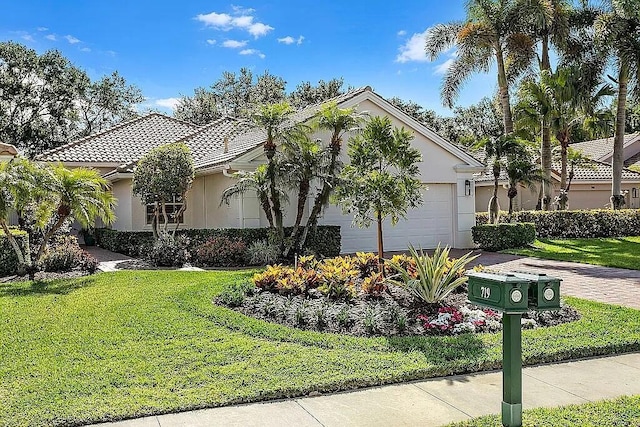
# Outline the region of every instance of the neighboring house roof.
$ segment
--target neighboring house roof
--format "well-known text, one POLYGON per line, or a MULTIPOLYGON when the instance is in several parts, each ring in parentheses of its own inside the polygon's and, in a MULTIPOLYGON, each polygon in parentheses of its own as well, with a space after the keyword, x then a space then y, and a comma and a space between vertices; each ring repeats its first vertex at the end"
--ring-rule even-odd
POLYGON ((17 149, 16 149, 13 145, 4 143, 0 143, 0 156, 16 156, 18 153, 17 149))
POLYGON ((179 140, 199 129, 198 126, 156 113, 152 113, 127 122, 122 123, 106 130, 86 137, 45 152, 37 157, 38 160, 54 162, 88 162, 126 164, 137 161, 147 152, 154 147, 179 140))
POLYGON ((625 160, 623 165, 627 168, 633 167, 640 168, 640 152, 639 152, 625 160))
MULTIPOLYGON (((612 156, 614 138, 612 137, 576 143, 570 145, 571 148, 581 151, 586 156, 594 160, 600 161, 612 156)), ((624 147, 635 142, 640 139, 640 133, 626 134, 624 140, 624 147)))

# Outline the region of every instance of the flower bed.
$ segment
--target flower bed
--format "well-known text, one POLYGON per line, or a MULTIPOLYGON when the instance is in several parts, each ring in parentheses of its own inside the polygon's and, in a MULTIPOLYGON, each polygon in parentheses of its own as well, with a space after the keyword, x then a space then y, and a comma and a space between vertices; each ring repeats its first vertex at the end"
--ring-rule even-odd
MULTIPOLYGON (((370 253, 359 253, 353 257, 340 257, 319 261, 312 257, 302 257, 295 267, 277 265, 268 267, 264 272, 255 274, 250 283, 238 284, 229 287, 218 297, 217 302, 235 309, 246 315, 296 328, 363 336, 379 335, 386 336, 411 335, 451 335, 465 333, 495 332, 501 330, 501 314, 491 310, 483 309, 468 303, 464 272, 457 260, 445 256, 439 265, 440 271, 436 278, 448 277, 459 284, 449 291, 441 293, 438 301, 428 303, 407 282, 420 282, 421 260, 412 256, 398 255, 386 262, 384 276, 377 271, 377 257, 370 253)), ((528 312, 523 315, 522 328, 551 326, 576 320, 581 316, 572 308, 563 304, 561 310, 554 312, 528 312)), ((444 283, 431 283, 435 287, 444 283)))

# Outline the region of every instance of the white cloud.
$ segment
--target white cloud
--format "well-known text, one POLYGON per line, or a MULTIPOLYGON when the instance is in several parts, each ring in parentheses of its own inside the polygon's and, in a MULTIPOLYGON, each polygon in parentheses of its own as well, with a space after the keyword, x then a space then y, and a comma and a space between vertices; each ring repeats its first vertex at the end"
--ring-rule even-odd
POLYGON ((455 61, 453 58, 449 58, 443 63, 435 67, 434 72, 436 74, 442 75, 446 73, 455 61))
POLYGON ((63 37, 71 44, 75 44, 80 42, 80 40, 75 37, 71 35, 67 35, 63 37))
POLYGON ((278 38, 277 40, 279 43, 283 43, 287 45, 291 45, 291 44, 295 43, 299 45, 302 44, 303 40, 304 40, 304 36, 300 36, 296 39, 291 36, 287 36, 282 38, 278 38))
POLYGON ((81 50, 79 51, 86 52, 91 52, 91 49, 87 47, 83 47, 79 49, 81 50))
POLYGON ((406 35, 408 33, 404 30, 401 30, 397 32, 397 35, 401 37, 406 35))
POLYGON ((34 38, 29 34, 24 34, 20 37, 23 39, 27 41, 32 42, 34 41, 34 38))
POLYGON ((49 29, 46 27, 37 27, 37 31, 42 32, 46 31, 49 29))
POLYGON ((208 39, 206 40, 207 44, 211 45, 215 45, 217 42, 216 40, 212 39, 208 39))
POLYGON ((165 108, 174 109, 175 109, 179 102, 179 98, 170 97, 172 98, 159 99, 155 100, 154 104, 157 106, 165 108))
POLYGON ((45 38, 52 41, 56 41, 57 39, 56 35, 54 34, 49 34, 45 36, 45 38))
POLYGON ((235 14, 250 14, 256 11, 252 8, 244 8, 240 6, 236 5, 232 5, 231 7, 235 14))
POLYGON ((228 40, 224 40, 226 41, 222 42, 222 46, 228 48, 240 48, 246 46, 247 42, 247 41, 228 40))
POLYGON ((240 29, 246 31, 257 38, 265 35, 275 28, 260 22, 254 22, 255 17, 250 14, 255 11, 252 9, 244 9, 237 6, 233 6, 235 16, 225 13, 219 13, 213 12, 206 14, 198 14, 195 19, 205 24, 205 25, 221 31, 228 31, 232 29, 240 29))
POLYGON ((256 55, 263 59, 267 56, 258 50, 254 49, 244 49, 239 52, 240 55, 256 55))
POLYGON ((424 62, 429 60, 425 52, 425 38, 429 28, 422 33, 414 33, 406 43, 399 48, 400 52, 396 59, 396 62, 404 63, 413 61, 424 62))

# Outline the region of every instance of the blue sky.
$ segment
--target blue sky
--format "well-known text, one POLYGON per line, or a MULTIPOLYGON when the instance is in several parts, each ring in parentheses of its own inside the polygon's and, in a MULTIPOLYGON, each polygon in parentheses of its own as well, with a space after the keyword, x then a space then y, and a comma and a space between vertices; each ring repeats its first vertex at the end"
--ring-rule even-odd
MULTIPOLYGON (((285 78, 289 91, 302 81, 315 81, 343 76, 347 84, 358 86, 370 85, 381 95, 387 97, 398 96, 445 114, 451 113, 442 106, 439 95, 442 74, 452 54, 445 54, 435 62, 427 61, 422 48, 422 34, 433 24, 464 18, 464 0, 342 1, 255 1, 251 2, 197 1, 29 1, 5 2, 0 20, 0 39, 18 41, 40 52, 56 48, 95 79, 116 69, 130 82, 140 87, 147 98, 146 105, 166 111, 180 94, 191 95, 197 86, 208 86, 220 77, 223 70, 236 71, 246 66, 256 73, 268 72, 285 78)), ((494 92, 496 84, 492 74, 476 76, 463 88, 458 105, 469 105, 494 92)))

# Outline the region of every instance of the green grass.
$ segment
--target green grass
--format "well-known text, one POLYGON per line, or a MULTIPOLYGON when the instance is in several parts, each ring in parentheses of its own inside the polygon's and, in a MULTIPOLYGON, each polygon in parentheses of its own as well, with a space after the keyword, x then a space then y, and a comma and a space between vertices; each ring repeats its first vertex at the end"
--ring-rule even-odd
POLYGON ((540 239, 536 241, 533 248, 518 249, 505 251, 507 253, 556 260, 567 261, 630 269, 640 269, 640 237, 626 237, 624 238, 560 239, 540 239))
MULTIPOLYGON (((587 427, 622 426, 640 426, 640 395, 635 396, 627 396, 615 399, 577 405, 570 405, 558 408, 541 408, 523 411, 523 426, 550 427, 564 426, 587 427)), ((478 418, 464 422, 451 424, 450 427, 486 427, 501 426, 500 415, 493 415, 478 418)))
MULTIPOLYGON (((327 392, 428 377, 498 368, 501 360, 501 338, 499 334, 465 335, 456 337, 362 338, 297 330, 253 319, 210 302, 229 282, 246 279, 250 272, 221 272, 129 271, 45 283, 0 284, 0 425, 73 425, 274 398, 298 396, 314 391, 327 392)), ((580 321, 549 328, 523 331, 523 352, 525 364, 554 361, 578 357, 640 350, 640 311, 567 298, 584 316, 580 321)))

